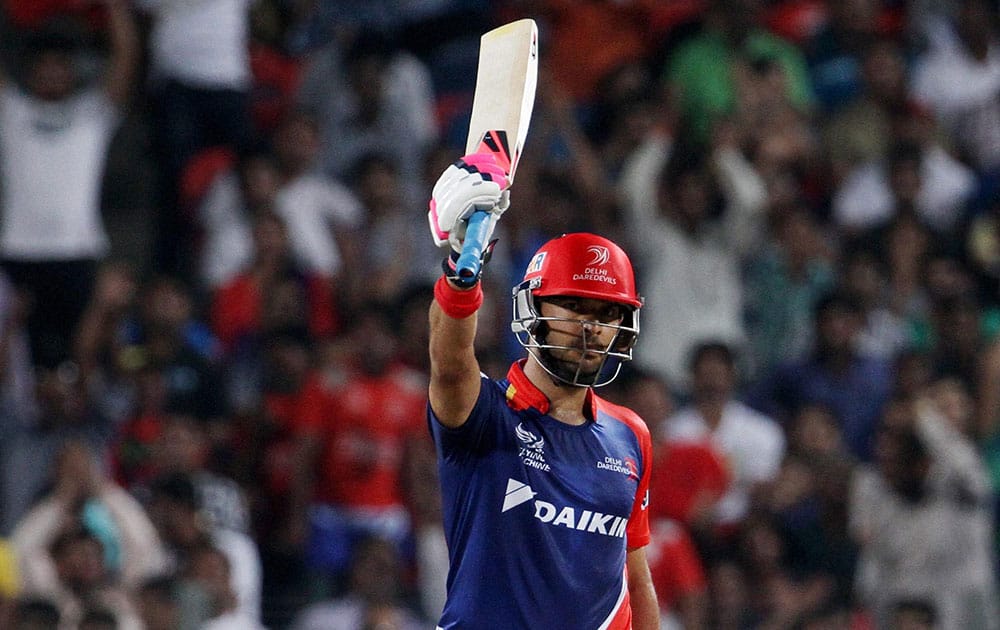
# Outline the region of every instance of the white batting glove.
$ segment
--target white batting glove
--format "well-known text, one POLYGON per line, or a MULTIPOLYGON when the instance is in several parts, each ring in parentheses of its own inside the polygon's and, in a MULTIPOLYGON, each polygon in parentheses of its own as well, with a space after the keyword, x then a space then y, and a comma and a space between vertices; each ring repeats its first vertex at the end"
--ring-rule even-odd
POLYGON ((468 219, 476 210, 491 211, 490 232, 502 213, 509 207, 509 182, 506 174, 490 153, 469 154, 446 169, 434 186, 428 216, 429 226, 435 243, 439 248, 448 242, 454 251, 461 252, 468 219))

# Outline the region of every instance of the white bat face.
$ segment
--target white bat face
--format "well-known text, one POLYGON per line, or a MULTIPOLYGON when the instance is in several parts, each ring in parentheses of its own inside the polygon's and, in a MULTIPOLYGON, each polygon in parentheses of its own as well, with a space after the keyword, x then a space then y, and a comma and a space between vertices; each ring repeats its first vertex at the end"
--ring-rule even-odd
POLYGON ((526 137, 533 108, 537 82, 538 40, 537 27, 533 20, 527 19, 507 24, 484 34, 481 40, 477 82, 466 149, 466 153, 489 151, 503 155, 501 162, 510 165, 508 178, 512 180, 526 137))

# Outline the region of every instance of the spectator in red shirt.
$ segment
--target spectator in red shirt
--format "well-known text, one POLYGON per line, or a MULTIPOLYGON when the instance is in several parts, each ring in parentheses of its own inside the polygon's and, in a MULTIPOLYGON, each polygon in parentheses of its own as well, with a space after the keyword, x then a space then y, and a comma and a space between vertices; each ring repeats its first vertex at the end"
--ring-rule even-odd
POLYGON ((299 269, 292 260, 287 232, 284 222, 276 214, 264 213, 254 219, 254 260, 247 269, 217 291, 213 302, 211 316, 213 329, 227 351, 232 351, 242 343, 251 342, 265 330, 304 324, 314 338, 323 338, 333 333, 337 326, 330 285, 322 279, 299 269))
POLYGON ((398 543, 409 537, 411 520, 405 505, 401 475, 406 452, 418 439, 426 439, 426 376, 401 365, 398 353, 398 340, 386 309, 376 304, 362 309, 357 325, 348 335, 348 347, 354 349, 347 358, 347 369, 341 373, 317 374, 307 386, 298 420, 300 433, 299 472, 297 483, 300 523, 305 516, 302 508, 310 502, 308 552, 310 563, 339 575, 347 568, 353 544, 366 535, 374 534, 398 543))
POLYGON ((714 511, 716 504, 730 487, 731 475, 721 454, 708 442, 676 443, 661 439, 656 452, 650 490, 652 517, 674 519, 700 534, 713 538, 715 524, 714 511))
POLYGON ((704 567, 692 540, 684 528, 677 523, 668 519, 658 519, 651 527, 652 538, 648 553, 651 574, 659 601, 664 628, 682 627, 686 630, 699 630, 707 628, 708 608, 708 590, 704 567))

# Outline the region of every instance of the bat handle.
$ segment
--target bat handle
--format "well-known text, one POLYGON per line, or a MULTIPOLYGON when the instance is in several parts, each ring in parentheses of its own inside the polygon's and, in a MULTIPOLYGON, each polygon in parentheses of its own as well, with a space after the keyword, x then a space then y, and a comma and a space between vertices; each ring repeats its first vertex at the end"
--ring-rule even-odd
POLYGON ((482 210, 477 210, 469 217, 461 254, 456 264, 457 283, 463 286, 473 286, 479 277, 484 249, 487 245, 492 219, 490 211, 482 210))

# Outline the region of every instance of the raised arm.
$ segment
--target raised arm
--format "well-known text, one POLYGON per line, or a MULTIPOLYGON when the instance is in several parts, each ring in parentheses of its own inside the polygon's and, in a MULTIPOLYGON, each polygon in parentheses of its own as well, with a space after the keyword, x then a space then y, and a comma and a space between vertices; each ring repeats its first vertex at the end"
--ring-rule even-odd
POLYGON ((462 425, 468 417, 477 399, 480 385, 480 368, 474 352, 474 345, 478 316, 476 312, 464 318, 456 318, 447 314, 437 296, 445 294, 444 300, 471 297, 482 289, 478 286, 472 289, 462 290, 453 283, 442 278, 435 292, 436 296, 430 307, 430 340, 429 344, 431 371, 429 398, 431 406, 440 422, 446 426, 454 428, 462 425))
POLYGON ((435 298, 429 310, 430 334, 429 347, 431 367, 429 402, 434 413, 443 426, 457 428, 465 423, 478 398, 480 385, 480 368, 473 349, 478 318, 477 312, 483 298, 480 281, 459 283, 454 272, 455 264, 462 249, 467 219, 477 210, 491 211, 489 232, 508 205, 506 190, 509 185, 505 172, 490 154, 471 154, 448 167, 435 184, 428 216, 432 237, 438 246, 451 244, 451 252, 445 266, 446 273, 435 284, 435 298))
POLYGON ((673 146, 673 137, 664 129, 653 129, 627 159, 619 180, 618 193, 624 214, 625 226, 633 242, 639 250, 639 255, 644 259, 658 254, 663 245, 661 222, 658 205, 658 201, 660 174, 669 160, 673 146))
POLYGON ((762 216, 767 200, 767 191, 765 183, 752 164, 743 155, 739 149, 734 131, 725 129, 725 124, 713 140, 712 159, 717 178, 726 200, 725 227, 726 237, 739 255, 745 255, 753 251, 759 245, 764 233, 762 216))
MULTIPOLYGON (((593 145, 587 138, 574 113, 572 97, 556 81, 548 78, 549 71, 545 68, 543 79, 547 88, 539 92, 544 112, 551 123, 550 132, 558 135, 567 147, 571 175, 588 201, 584 210, 596 224, 600 225, 607 221, 607 217, 613 216, 618 202, 617 193, 593 145)), ((546 144, 543 137, 541 144, 546 144)))
POLYGON ((977 438, 982 441, 988 440, 995 435, 1000 424, 1000 342, 995 342, 981 353, 977 371, 978 397, 975 427, 977 438))
POLYGON ((955 478, 965 482, 965 489, 984 502, 988 499, 991 491, 988 473, 983 460, 972 441, 951 425, 931 400, 922 399, 916 402, 914 428, 937 463, 948 470, 955 478))
POLYGON ((127 0, 103 0, 107 9, 111 50, 111 56, 107 70, 104 76, 104 88, 110 100, 119 105, 125 104, 130 97, 140 57, 140 42, 136 24, 127 0))
MULTIPOLYGON (((5 66, 7 60, 0 56, 0 93, 3 93, 8 87, 9 80, 7 74, 7 69, 5 66)), ((0 38, 6 38, 7 36, 6 29, 4 29, 2 24, 0 24, 0 38)))

